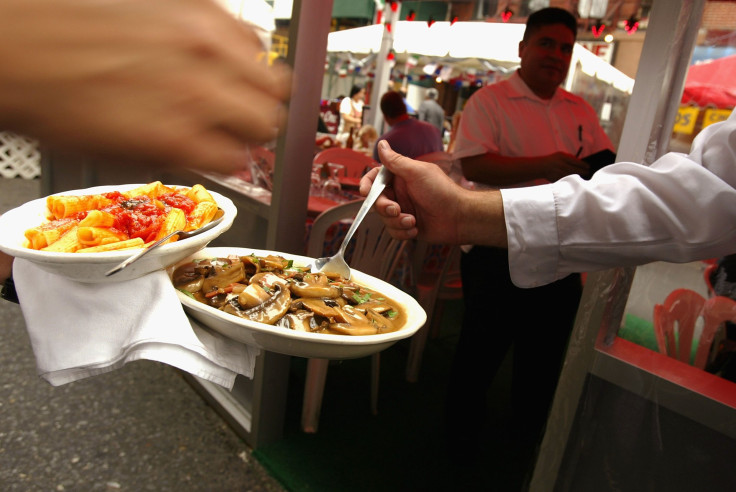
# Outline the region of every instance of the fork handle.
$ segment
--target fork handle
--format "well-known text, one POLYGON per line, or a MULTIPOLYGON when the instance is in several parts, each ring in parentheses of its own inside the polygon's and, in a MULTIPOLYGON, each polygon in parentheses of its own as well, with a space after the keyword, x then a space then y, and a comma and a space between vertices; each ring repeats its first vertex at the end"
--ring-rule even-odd
POLYGON ((354 233, 386 186, 391 180, 393 176, 391 172, 386 167, 382 165, 365 199, 348 230, 339 250, 340 253, 344 254, 348 244, 352 238, 354 233))

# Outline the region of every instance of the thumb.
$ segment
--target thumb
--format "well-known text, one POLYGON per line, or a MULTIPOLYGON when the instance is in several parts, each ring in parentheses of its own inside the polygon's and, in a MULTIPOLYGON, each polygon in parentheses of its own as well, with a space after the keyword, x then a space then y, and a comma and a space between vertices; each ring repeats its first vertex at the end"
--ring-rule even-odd
POLYGON ((378 142, 378 152, 381 163, 385 165, 390 171, 396 175, 401 175, 405 173, 407 169, 407 164, 410 159, 392 150, 389 144, 385 139, 378 142))

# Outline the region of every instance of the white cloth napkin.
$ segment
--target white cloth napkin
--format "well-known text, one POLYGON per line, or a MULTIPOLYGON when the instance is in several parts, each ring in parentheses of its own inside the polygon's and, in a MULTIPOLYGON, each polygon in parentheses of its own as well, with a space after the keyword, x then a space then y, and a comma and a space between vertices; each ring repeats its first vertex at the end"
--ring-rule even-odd
POLYGON ((158 271, 130 281, 100 284, 81 283, 43 270, 29 261, 15 258, 13 269, 13 277, 40 375, 55 386, 118 369, 128 362, 140 359, 147 359, 166 363, 231 390, 237 373, 252 378, 258 349, 226 338, 215 332, 208 331, 187 317, 165 272, 158 271))

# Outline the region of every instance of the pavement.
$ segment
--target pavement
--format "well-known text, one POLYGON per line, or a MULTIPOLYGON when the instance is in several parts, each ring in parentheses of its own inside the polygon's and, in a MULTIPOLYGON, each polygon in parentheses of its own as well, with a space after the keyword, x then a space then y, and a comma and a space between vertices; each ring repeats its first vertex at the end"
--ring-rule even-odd
MULTIPOLYGON (((176 369, 163 364, 144 360, 133 362, 116 371, 57 387, 52 386, 37 375, 35 361, 20 308, 17 304, 0 300, 0 491, 284 491, 283 487, 253 458, 252 451, 199 396, 176 369)), ((40 195, 40 184, 38 180, 0 178, 0 214, 40 195)))

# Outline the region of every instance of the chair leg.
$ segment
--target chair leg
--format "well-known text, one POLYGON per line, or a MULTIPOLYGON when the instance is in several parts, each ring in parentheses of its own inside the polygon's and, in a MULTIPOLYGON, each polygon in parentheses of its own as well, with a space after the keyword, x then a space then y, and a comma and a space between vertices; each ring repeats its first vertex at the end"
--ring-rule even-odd
POLYGON ((380 374, 380 352, 379 352, 372 355, 371 364, 371 411, 373 415, 377 415, 378 411, 377 409, 379 388, 380 374))
POLYGON ((430 320, 428 319, 424 326, 417 331, 411 339, 405 376, 407 381, 414 383, 418 381, 418 375, 420 370, 422 358, 430 328, 430 320))
POLYGON ((301 423, 303 432, 308 433, 317 433, 325 384, 329 361, 326 359, 309 358, 307 362, 307 368, 303 402, 301 423))

